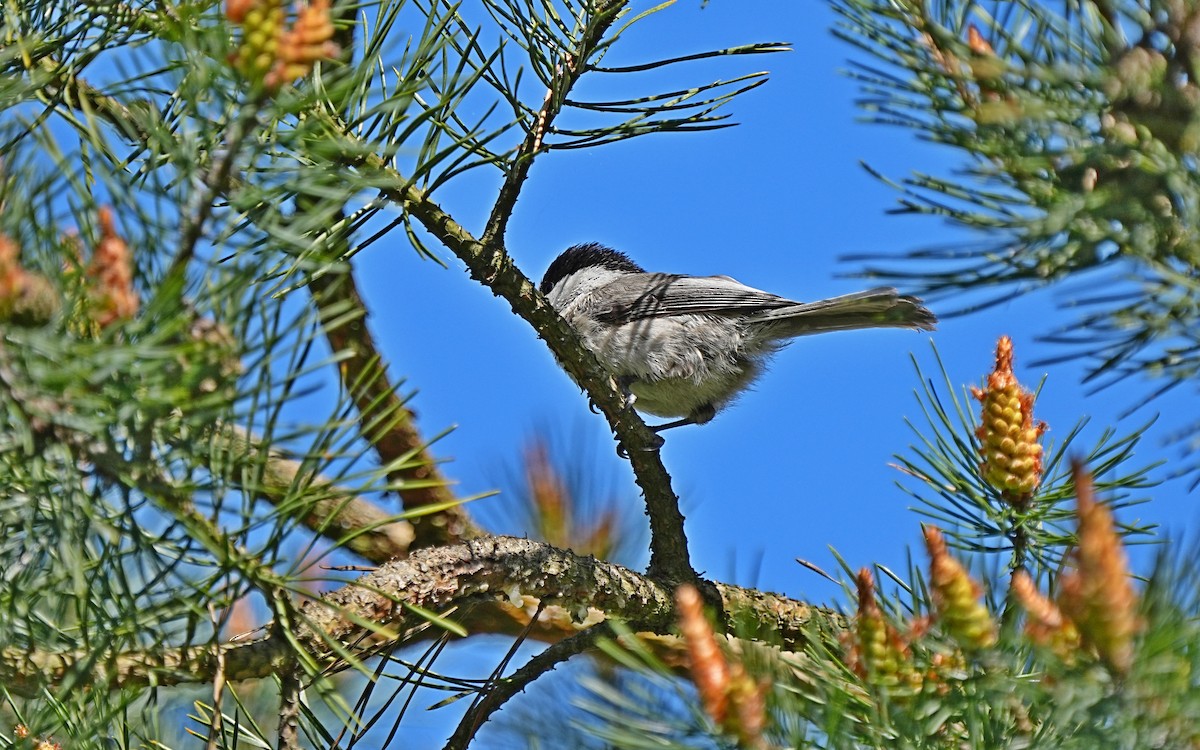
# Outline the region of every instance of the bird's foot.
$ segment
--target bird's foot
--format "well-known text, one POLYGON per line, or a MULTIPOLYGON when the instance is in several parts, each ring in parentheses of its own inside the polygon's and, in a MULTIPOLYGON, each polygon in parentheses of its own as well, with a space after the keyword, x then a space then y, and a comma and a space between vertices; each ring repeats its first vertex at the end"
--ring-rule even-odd
MULTIPOLYGON (((647 452, 658 451, 665 443, 665 439, 655 433, 652 444, 641 450, 647 452)), ((623 459, 628 459, 630 454, 623 442, 618 441, 616 448, 617 456, 623 459)))

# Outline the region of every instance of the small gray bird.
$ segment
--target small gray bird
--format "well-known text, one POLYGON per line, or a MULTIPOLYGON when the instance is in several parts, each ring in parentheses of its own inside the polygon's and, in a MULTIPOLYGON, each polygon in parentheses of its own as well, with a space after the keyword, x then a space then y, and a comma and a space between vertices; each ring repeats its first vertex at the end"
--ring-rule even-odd
POLYGON ((550 264, 538 288, 618 381, 630 405, 651 415, 679 418, 651 428, 656 432, 688 424, 704 424, 754 382, 761 373, 768 358, 796 337, 832 331, 890 327, 933 331, 938 318, 915 297, 899 295, 895 289, 882 287, 806 304, 755 289, 726 276, 694 276, 647 272, 622 253, 594 242, 569 247, 550 264))

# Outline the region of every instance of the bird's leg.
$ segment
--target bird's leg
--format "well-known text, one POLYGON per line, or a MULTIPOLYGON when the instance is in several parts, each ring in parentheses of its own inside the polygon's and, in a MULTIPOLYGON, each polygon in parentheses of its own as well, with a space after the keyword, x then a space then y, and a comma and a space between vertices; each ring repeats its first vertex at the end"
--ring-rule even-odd
MULTIPOLYGON (((616 379, 617 383, 625 397, 625 407, 628 409, 633 409, 637 398, 631 389, 632 384, 636 382, 636 378, 632 376, 621 376, 616 379)), ((657 450, 664 444, 665 440, 659 436, 655 435, 653 444, 645 449, 650 451, 657 450)), ((628 459, 629 455, 623 443, 619 442, 616 449, 618 456, 628 459)), ((657 432, 657 428, 651 427, 652 431, 657 432)))
POLYGON ((716 412, 715 408, 710 404, 706 404, 693 411, 690 415, 684 418, 663 424, 649 427, 653 432, 659 433, 668 429, 694 424, 699 425, 705 424, 713 419, 716 412))
POLYGON ((691 416, 659 425, 653 425, 649 427, 653 432, 658 433, 666 430, 688 425, 695 424, 695 422, 691 416))

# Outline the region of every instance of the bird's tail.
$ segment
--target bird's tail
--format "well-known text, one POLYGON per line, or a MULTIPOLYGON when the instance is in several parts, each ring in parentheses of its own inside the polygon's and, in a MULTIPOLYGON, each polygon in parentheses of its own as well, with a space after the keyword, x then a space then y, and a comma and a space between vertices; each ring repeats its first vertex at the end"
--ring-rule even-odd
POLYGON ((935 330, 937 317, 915 297, 899 295, 895 288, 880 287, 819 301, 800 303, 762 312, 748 318, 750 322, 770 327, 772 335, 782 337, 793 337, 842 330, 873 328, 907 328, 917 330, 935 330))

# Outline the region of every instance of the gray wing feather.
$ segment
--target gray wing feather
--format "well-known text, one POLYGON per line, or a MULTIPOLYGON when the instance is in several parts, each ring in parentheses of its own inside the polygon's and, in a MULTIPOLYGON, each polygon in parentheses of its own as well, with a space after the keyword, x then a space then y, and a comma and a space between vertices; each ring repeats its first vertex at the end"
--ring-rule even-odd
POLYGON ((749 287, 727 276, 702 277, 665 274, 638 274, 622 277, 606 285, 593 299, 593 315, 601 321, 620 324, 650 318, 690 314, 735 315, 743 317, 748 324, 769 328, 779 336, 798 336, 829 331, 887 327, 933 330, 938 319, 914 297, 899 295, 895 288, 881 287, 814 302, 798 302, 749 287))
POLYGON ((595 317, 606 322, 632 322, 640 319, 687 314, 732 314, 749 315, 794 306, 797 302, 746 286, 727 276, 700 277, 664 274, 639 274, 618 279, 605 286, 595 299, 605 303, 594 310, 595 317))

